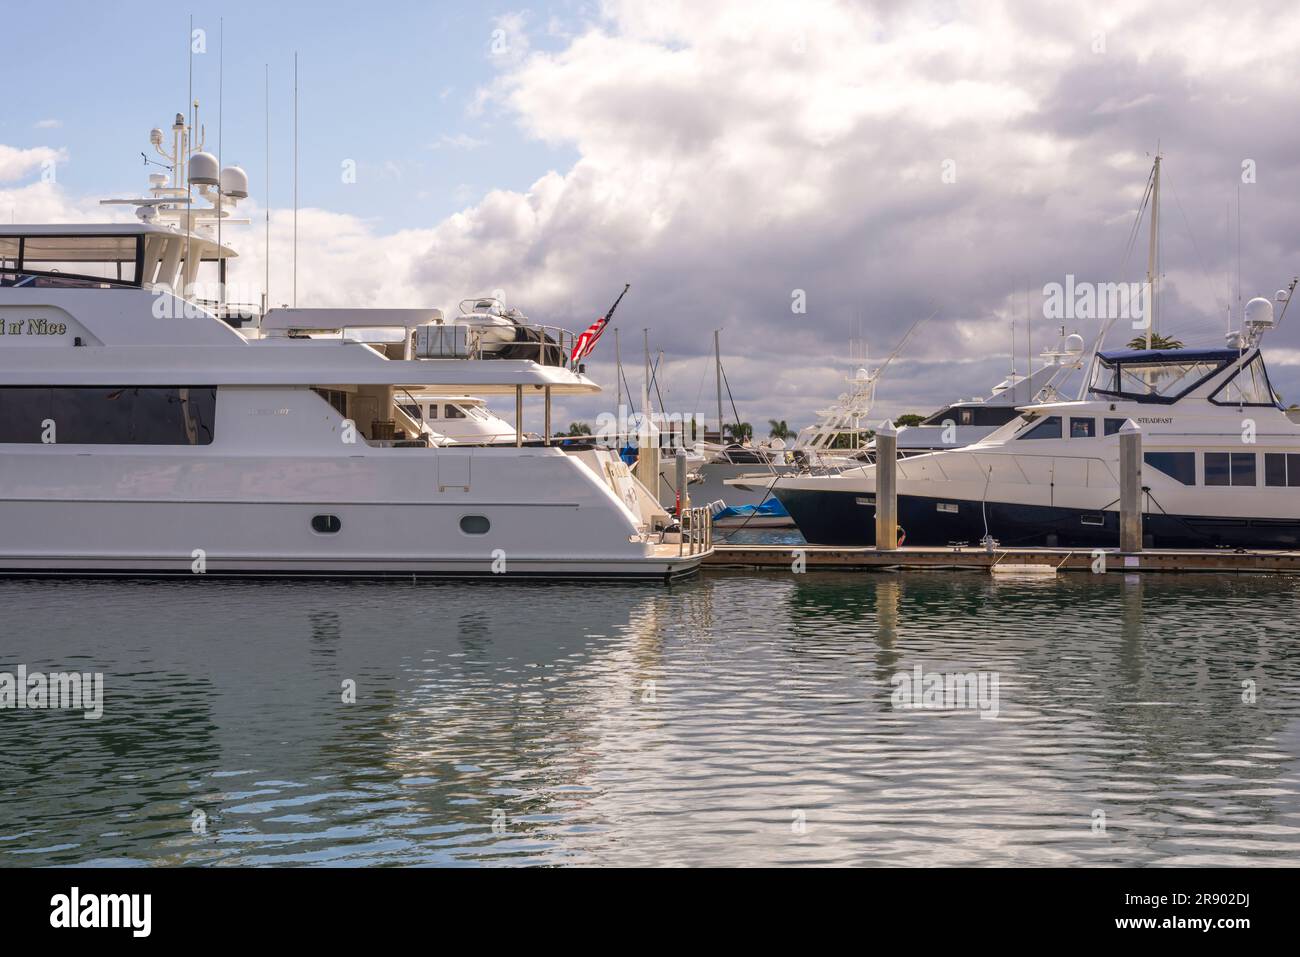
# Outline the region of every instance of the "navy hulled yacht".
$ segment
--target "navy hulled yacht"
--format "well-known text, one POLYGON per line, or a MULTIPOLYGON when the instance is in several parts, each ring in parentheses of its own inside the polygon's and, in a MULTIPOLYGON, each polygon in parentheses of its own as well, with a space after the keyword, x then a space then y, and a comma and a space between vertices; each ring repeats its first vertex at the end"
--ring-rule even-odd
MULTIPOLYGON (((1143 432, 1144 540, 1148 547, 1193 548, 1231 547, 1286 548, 1300 547, 1300 427, 1289 418, 1269 380, 1259 339, 1275 325, 1272 302, 1259 297, 1247 304, 1245 330, 1232 336, 1228 348, 1106 351, 1094 355, 1082 397, 1071 401, 1042 401, 1022 407, 1016 418, 973 446, 901 459, 898 463, 898 517, 906 545, 934 546, 979 542, 990 537, 1005 546, 1115 547, 1119 539, 1118 431, 1130 418, 1143 432)), ((874 545, 875 465, 826 476, 781 478, 773 490, 811 544, 874 545)))

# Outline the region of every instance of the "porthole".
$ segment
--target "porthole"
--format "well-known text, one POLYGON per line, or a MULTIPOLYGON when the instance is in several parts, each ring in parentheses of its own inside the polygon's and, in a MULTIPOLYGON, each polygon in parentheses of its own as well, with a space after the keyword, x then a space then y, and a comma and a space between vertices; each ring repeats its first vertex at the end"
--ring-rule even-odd
POLYGON ((313 517, 311 524, 313 530, 318 533, 325 534, 330 534, 337 533, 341 528, 341 521, 337 516, 331 515, 318 515, 313 517))
POLYGON ((477 515, 467 515, 460 519, 460 528, 465 534, 474 535, 482 535, 487 533, 490 529, 490 522, 485 516, 477 515))

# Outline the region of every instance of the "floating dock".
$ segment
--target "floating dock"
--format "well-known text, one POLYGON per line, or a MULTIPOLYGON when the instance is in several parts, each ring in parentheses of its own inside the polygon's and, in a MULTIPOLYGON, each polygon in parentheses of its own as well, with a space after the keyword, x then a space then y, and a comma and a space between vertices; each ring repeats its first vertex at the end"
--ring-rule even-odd
POLYGON ((1202 550, 1147 550, 1127 554, 1116 549, 998 548, 990 551, 980 546, 946 547, 904 547, 889 551, 878 551, 870 547, 846 547, 803 545, 714 544, 712 553, 704 558, 705 567, 734 567, 791 571, 798 570, 989 569, 996 565, 1049 566, 1059 571, 1116 572, 1164 571, 1169 572, 1271 573, 1300 573, 1300 551, 1202 550))

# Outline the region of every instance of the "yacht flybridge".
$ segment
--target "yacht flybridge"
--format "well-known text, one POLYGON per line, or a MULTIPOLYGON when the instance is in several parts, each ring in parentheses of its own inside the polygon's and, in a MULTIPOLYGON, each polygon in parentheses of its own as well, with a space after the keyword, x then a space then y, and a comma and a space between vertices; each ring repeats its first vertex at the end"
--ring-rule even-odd
MULTIPOLYGON (((219 233, 248 187, 243 173, 189 147, 189 127, 178 114, 169 166, 179 186, 154 173, 149 196, 132 200, 138 224, 0 226, 0 528, 0 573, 578 576, 671 578, 694 571, 708 548, 708 521, 688 514, 685 532, 611 451, 592 446, 561 449, 550 440, 551 397, 596 393, 600 386, 562 361, 570 335, 511 318, 509 352, 499 331, 485 344, 472 323, 448 322, 437 309, 269 309, 224 303, 227 262, 237 255, 219 233), (411 396, 513 396, 517 416, 510 442, 445 438, 427 416, 410 415, 411 396), (540 401, 545 428, 539 439, 524 435, 522 423, 525 402, 540 401), (198 300, 195 283, 216 266, 216 300, 198 300)), ((161 153, 161 130, 150 137, 161 153)))
MULTIPOLYGON (((1270 384, 1260 346, 1263 334, 1276 326, 1272 301, 1259 297, 1246 304, 1244 331, 1232 334, 1227 348, 1101 351, 1092 357, 1080 399, 1040 400, 1022 407, 1014 419, 972 446, 900 459, 897 464, 898 518, 907 544, 937 546, 995 540, 1003 546, 1114 547, 1118 542, 1118 432, 1129 419, 1141 429, 1144 536, 1148 547, 1202 548, 1221 547, 1296 548, 1300 543, 1300 428, 1288 416, 1270 384)), ((773 490, 812 544, 874 545, 875 465, 830 476, 781 478, 773 490)), ((1288 303, 1296 283, 1276 297, 1288 303)))

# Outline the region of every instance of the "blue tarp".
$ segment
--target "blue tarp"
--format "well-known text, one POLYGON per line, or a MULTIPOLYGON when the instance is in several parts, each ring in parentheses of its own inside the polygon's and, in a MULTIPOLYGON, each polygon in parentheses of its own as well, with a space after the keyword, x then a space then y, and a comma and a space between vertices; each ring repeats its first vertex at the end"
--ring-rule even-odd
POLYGON ((789 513, 777 499, 771 498, 758 506, 748 505, 724 508, 713 515, 714 522, 720 519, 739 517, 746 518, 753 516, 760 517, 789 517, 789 513))

